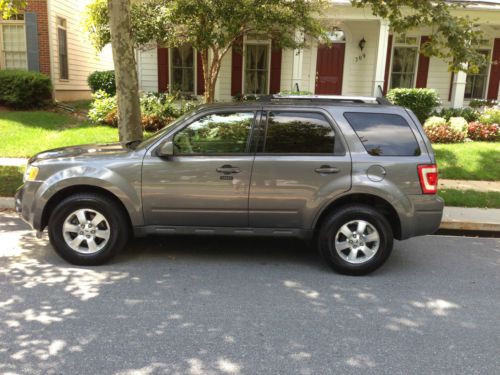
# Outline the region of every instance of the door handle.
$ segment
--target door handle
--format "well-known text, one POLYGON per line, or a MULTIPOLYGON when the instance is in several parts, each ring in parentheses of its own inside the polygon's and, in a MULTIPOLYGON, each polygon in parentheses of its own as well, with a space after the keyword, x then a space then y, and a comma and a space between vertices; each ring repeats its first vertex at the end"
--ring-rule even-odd
POLYGON ((324 174, 331 174, 340 172, 340 169, 336 167, 332 167, 328 165, 323 165, 320 167, 315 169, 316 174, 317 173, 324 174))
POLYGON ((223 166, 216 169, 217 172, 220 173, 227 174, 231 174, 240 173, 240 168, 234 167, 230 165, 223 165, 223 166))

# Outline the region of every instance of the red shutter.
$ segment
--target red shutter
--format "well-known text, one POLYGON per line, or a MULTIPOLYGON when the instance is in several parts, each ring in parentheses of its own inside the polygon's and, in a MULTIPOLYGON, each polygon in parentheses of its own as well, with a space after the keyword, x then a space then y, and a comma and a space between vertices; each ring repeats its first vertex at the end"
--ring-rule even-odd
POLYGON ((498 93, 500 82, 500 38, 496 38, 494 42, 494 47, 492 57, 492 63, 490 73, 490 77, 487 98, 489 99, 496 100, 498 97, 498 93))
POLYGON ((388 90, 389 77, 391 60, 392 51, 393 35, 389 35, 387 47, 386 62, 384 80, 383 94, 386 95, 388 90))
POLYGON ((232 63, 231 86, 231 95, 234 96, 242 93, 242 85, 243 63, 243 38, 239 38, 233 45, 232 52, 232 63))
POLYGON ((168 48, 157 48, 157 57, 158 79, 158 92, 168 92, 169 78, 168 54, 168 48))
MULTIPOLYGON (((422 54, 419 55, 416 83, 416 87, 419 88, 426 88, 427 86, 428 75, 430 59, 426 56, 422 54)), ((427 36, 422 36, 421 39, 420 46, 421 46, 425 43, 431 38, 427 36)))
POLYGON ((201 52, 198 52, 197 55, 197 95, 203 95, 205 91, 205 86, 203 68, 202 60, 202 56, 201 52))
POLYGON ((276 94, 280 92, 281 84, 281 73, 282 55, 282 51, 273 41, 271 48, 271 55, 270 78, 270 94, 276 94))

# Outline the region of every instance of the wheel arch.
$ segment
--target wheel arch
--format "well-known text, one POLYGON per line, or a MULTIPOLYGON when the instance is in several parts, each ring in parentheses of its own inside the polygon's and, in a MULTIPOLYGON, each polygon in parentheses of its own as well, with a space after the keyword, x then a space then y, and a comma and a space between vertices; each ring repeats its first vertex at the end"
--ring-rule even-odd
POLYGON ((41 225, 42 231, 47 226, 51 215, 58 203, 64 199, 73 195, 85 193, 91 193, 107 197, 117 203, 122 210, 130 229, 132 226, 132 221, 129 212, 121 200, 112 192, 104 188, 93 185, 85 185, 74 185, 63 188, 51 196, 45 205, 41 217, 41 225))
POLYGON ((385 199, 376 195, 365 193, 352 193, 338 198, 327 205, 318 216, 314 223, 313 227, 316 232, 319 229, 323 221, 333 212, 341 207, 351 204, 365 204, 374 208, 380 211, 388 221, 390 223, 395 239, 402 239, 402 229, 401 220, 397 211, 392 204, 391 204, 385 199))

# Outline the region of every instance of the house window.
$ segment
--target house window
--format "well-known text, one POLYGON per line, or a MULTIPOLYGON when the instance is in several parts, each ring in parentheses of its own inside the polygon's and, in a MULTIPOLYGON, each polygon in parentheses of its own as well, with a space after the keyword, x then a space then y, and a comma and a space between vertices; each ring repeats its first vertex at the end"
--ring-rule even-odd
POLYGON ((391 81, 390 88, 414 88, 418 54, 418 50, 417 37, 396 36, 395 43, 393 50, 391 76, 391 81))
POLYGON ((65 80, 69 79, 68 58, 67 37, 66 20, 58 17, 57 21, 58 41, 59 70, 59 77, 61 80, 65 80))
MULTIPOLYGON (((485 96, 487 86, 488 72, 488 66, 482 66, 477 74, 468 74, 466 80, 465 93, 464 95, 465 99, 483 99, 485 96)), ((487 61, 488 61, 490 52, 489 50, 480 50, 479 52, 485 55, 487 61)))
POLYGON ((184 93, 194 93, 195 89, 194 82, 195 72, 194 51, 192 47, 187 45, 182 47, 172 48, 171 52, 172 57, 171 62, 171 88, 173 92, 178 91, 184 93))
POLYGON ((268 94, 269 70, 270 44, 246 44, 245 57, 244 92, 247 94, 268 94))
POLYGON ((9 69, 27 69, 27 57, 26 40, 25 27, 23 23, 7 23, 0 26, 0 34, 1 54, 0 61, 2 68, 9 69))

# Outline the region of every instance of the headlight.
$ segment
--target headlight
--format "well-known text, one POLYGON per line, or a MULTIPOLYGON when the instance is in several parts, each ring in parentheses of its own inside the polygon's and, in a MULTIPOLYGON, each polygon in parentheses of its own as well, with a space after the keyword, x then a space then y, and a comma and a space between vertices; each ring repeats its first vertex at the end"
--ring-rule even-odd
POLYGON ((28 166, 24 175, 23 181, 25 182, 28 181, 34 181, 36 178, 38 174, 39 170, 39 168, 34 166, 28 166))

